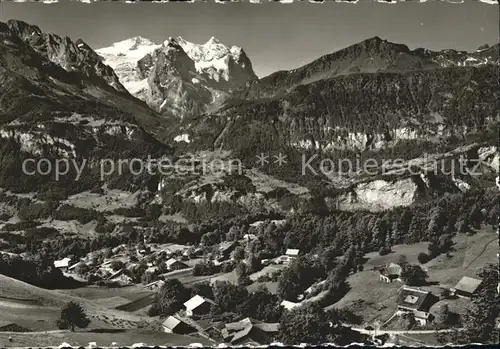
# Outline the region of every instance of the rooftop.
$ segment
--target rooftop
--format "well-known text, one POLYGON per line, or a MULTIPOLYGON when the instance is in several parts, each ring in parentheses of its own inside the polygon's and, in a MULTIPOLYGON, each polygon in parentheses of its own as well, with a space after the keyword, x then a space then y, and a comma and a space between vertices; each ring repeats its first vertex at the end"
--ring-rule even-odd
POLYGON ((482 283, 482 280, 464 276, 457 284, 454 288, 458 290, 464 291, 470 293, 474 293, 482 283))
POLYGON ((281 303, 282 306, 288 310, 291 310, 295 308, 296 307, 300 306, 300 303, 295 303, 290 301, 284 300, 281 303))
POLYGON ((402 269, 402 268, 399 264, 391 263, 387 266, 386 270, 388 275, 401 275, 402 269))
POLYGON ((189 300, 184 303, 186 310, 191 310, 195 309, 201 305, 202 304, 206 302, 213 304, 215 303, 212 300, 202 297, 198 295, 195 295, 189 300))
POLYGON ((219 244, 219 251, 221 251, 221 252, 229 249, 235 245, 237 243, 233 241, 224 241, 219 244))
POLYGON ((428 301, 431 295, 430 292, 424 291, 417 289, 410 288, 404 287, 399 293, 397 302, 398 306, 410 309, 417 310, 428 310, 428 301))
POLYGON ((185 265, 186 264, 176 259, 172 258, 171 258, 166 261, 166 264, 168 268, 169 268, 176 263, 180 263, 185 265))
POLYGON ((169 317, 164 320, 166 321, 163 321, 162 325, 167 328, 172 330, 173 329, 178 326, 181 322, 182 321, 173 316, 169 316, 169 317))
POLYGON ((60 260, 54 261, 54 265, 56 268, 67 267, 69 266, 69 261, 70 263, 71 259, 67 257, 60 260))
POLYGON ((267 323, 252 319, 248 317, 239 321, 226 324, 223 331, 225 339, 232 336, 231 341, 233 343, 242 339, 249 335, 253 329, 257 329, 261 331, 270 333, 273 332, 277 332, 279 327, 279 323, 267 323))
POLYGON ((248 335, 251 331, 253 327, 251 324, 243 329, 235 333, 232 339, 231 340, 232 343, 237 341, 243 338, 248 335))
POLYGON ((300 251, 299 249, 287 249, 286 251, 286 255, 291 256, 298 256, 298 255, 300 251))

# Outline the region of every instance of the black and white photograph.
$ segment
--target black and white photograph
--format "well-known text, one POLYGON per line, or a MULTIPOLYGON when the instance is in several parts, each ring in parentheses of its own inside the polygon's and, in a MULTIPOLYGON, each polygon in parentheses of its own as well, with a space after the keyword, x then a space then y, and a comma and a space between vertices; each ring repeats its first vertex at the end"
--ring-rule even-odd
POLYGON ((500 201, 500 105, 499 4, 493 0, 417 1, 246 1, 222 3, 214 1, 171 2, 53 0, 0 2, 0 348, 234 347, 311 345, 436 346, 498 343, 500 330, 499 233, 500 201))

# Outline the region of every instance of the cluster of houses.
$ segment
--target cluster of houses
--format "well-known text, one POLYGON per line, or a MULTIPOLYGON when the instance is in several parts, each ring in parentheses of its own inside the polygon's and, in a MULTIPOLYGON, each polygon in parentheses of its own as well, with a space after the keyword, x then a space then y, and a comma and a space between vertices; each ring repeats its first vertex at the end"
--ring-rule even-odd
POLYGON ((224 342, 234 345, 259 345, 272 342, 273 339, 279 330, 279 323, 267 323, 246 317, 245 319, 236 322, 225 324, 225 327, 221 331, 224 342))
POLYGON ((379 277, 381 281, 388 283, 393 283, 391 282, 397 281, 402 282, 401 278, 402 268, 399 264, 391 263, 379 269, 380 275, 379 277))
POLYGON ((273 263, 276 264, 283 264, 287 265, 288 264, 298 257, 300 253, 300 249, 287 249, 284 255, 271 259, 265 259, 261 260, 261 264, 264 265, 268 265, 273 263))
POLYGON ((195 249, 187 250, 189 249, 180 250, 179 248, 170 250, 166 248, 151 246, 145 249, 125 252, 126 247, 122 245, 111 250, 112 256, 101 263, 97 263, 92 259, 90 255, 77 261, 67 257, 54 261, 54 267, 60 269, 63 273, 73 274, 72 277, 76 277, 77 268, 82 265, 86 265, 88 270, 87 275, 95 275, 105 283, 119 284, 121 286, 132 284, 132 279, 127 274, 126 270, 131 270, 139 264, 139 260, 146 262, 147 268, 144 272, 153 274, 158 272, 158 261, 165 261, 166 274, 182 270, 190 269, 190 266, 183 261, 196 256, 201 252, 195 249), (118 261, 123 262, 123 268, 116 270, 113 269, 113 263, 118 261), (131 262, 132 257, 136 257, 136 262, 131 262))
MULTIPOLYGON (((430 292, 415 288, 403 286, 398 295, 397 303, 398 315, 409 312, 413 313, 416 321, 423 326, 433 320, 433 316, 430 312, 430 307, 440 299, 430 292)), ((466 276, 463 276, 455 286, 449 289, 450 297, 471 298, 479 291, 482 284, 482 280, 466 276)), ((402 283, 401 277, 402 267, 396 263, 391 263, 378 269, 380 273, 380 281, 387 283, 391 283, 397 281, 402 283)))
MULTIPOLYGON (((211 307, 215 302, 199 295, 196 295, 184 303, 184 310, 168 317, 162 322, 163 331, 168 333, 185 334, 189 334, 197 332, 203 334, 208 330, 214 328, 203 321, 203 316, 209 313, 211 307)), ((225 343, 229 343, 233 345, 258 345, 268 343, 271 341, 278 331, 279 327, 279 323, 268 323, 249 318, 246 318, 237 322, 229 323, 224 324, 224 328, 218 331, 221 338, 225 343)))

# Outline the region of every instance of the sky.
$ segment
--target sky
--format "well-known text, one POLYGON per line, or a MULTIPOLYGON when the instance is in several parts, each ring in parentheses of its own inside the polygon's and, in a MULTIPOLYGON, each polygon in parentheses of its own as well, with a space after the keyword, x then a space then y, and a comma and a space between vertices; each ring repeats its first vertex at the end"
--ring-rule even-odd
POLYGON ((108 46, 115 42, 136 36, 144 36, 160 44, 169 37, 181 36, 186 40, 196 43, 204 43, 213 35, 225 44, 242 46, 252 62, 256 74, 261 77, 276 71, 294 69, 324 55, 371 37, 378 36, 389 41, 406 44, 409 48, 424 47, 430 49, 450 48, 471 51, 486 43, 491 45, 499 42, 499 12, 497 6, 471 1, 460 4, 452 4, 443 2, 380 4, 369 1, 356 4, 336 3, 313 4, 306 2, 287 4, 271 3, 259 4, 243 3, 219 4, 211 2, 179 3, 139 3, 107 2, 84 4, 67 0, 53 4, 0 2, 0 20, 19 19, 38 26, 44 31, 68 36, 74 39, 81 38, 95 49, 108 46))

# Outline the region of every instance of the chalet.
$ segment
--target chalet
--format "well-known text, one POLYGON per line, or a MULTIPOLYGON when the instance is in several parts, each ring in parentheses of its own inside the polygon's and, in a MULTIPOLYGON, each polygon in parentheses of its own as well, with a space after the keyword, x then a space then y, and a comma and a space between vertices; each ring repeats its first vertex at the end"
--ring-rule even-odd
POLYGON ((409 312, 413 313, 417 322, 423 326, 432 321, 432 317, 433 317, 430 313, 430 308, 435 301, 436 301, 436 297, 429 292, 407 287, 403 287, 398 296, 397 305, 398 313, 401 314, 409 312))
POLYGON ((145 273, 150 274, 154 274, 158 269, 158 267, 156 266, 152 266, 154 267, 148 267, 145 271, 145 273))
POLYGON ((237 246, 237 242, 233 241, 225 241, 219 244, 218 252, 217 250, 218 258, 216 259, 223 260, 229 259, 231 253, 235 248, 237 246))
POLYGON ((213 304, 215 304, 212 300, 202 297, 198 295, 196 295, 184 303, 184 306, 186 310, 186 314, 187 316, 191 316, 195 315, 197 316, 209 313, 210 309, 213 304))
POLYGON ((71 260, 71 258, 66 257, 62 259, 54 261, 54 267, 64 271, 68 270, 71 260))
POLYGON ((131 285, 133 284, 132 280, 133 282, 132 278, 126 275, 122 274, 119 275, 109 280, 110 282, 118 284, 120 286, 124 286, 131 285))
POLYGON ((243 239, 247 241, 251 241, 257 239, 257 236, 255 234, 247 233, 249 234, 244 234, 243 239))
POLYGON ((294 260, 298 256, 300 251, 297 249, 287 249, 285 255, 275 258, 275 263, 282 264, 287 264, 294 260))
POLYGON ((288 264, 290 260, 289 256, 283 255, 281 256, 280 256, 274 259, 274 262, 278 264, 288 264))
POLYGON ((147 290, 157 291, 166 283, 162 280, 156 280, 158 281, 154 281, 144 286, 144 288, 149 289, 147 290))
POLYGON ((289 256, 287 257, 296 258, 299 254, 300 250, 298 249, 287 249, 285 255, 289 256))
POLYGON ((453 295, 470 298, 479 290, 482 284, 482 280, 464 276, 460 280, 455 287, 451 288, 450 291, 451 295, 453 295))
POLYGON ((163 330, 163 331, 167 333, 186 334, 196 332, 197 330, 193 327, 187 323, 173 316, 168 316, 162 324, 163 330))
POLYGON ((258 345, 268 343, 270 342, 279 329, 279 323, 267 323, 248 318, 246 318, 240 321, 226 324, 224 329, 222 331, 223 338, 225 342, 229 342, 233 345, 258 345))
POLYGON ((402 282, 401 278, 402 268, 399 264, 391 263, 387 265, 386 266, 379 269, 380 275, 380 280, 385 282, 388 283, 392 283, 393 281, 397 281, 402 282))
POLYGON ((189 266, 181 261, 178 260, 173 258, 170 258, 170 259, 166 261, 166 265, 168 269, 168 270, 172 271, 175 270, 179 270, 189 268, 189 266))
POLYGON ((279 304, 282 306, 286 309, 289 310, 291 310, 301 305, 300 304, 300 303, 291 302, 291 301, 284 300, 279 304))

